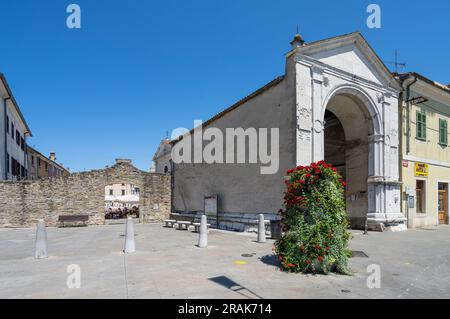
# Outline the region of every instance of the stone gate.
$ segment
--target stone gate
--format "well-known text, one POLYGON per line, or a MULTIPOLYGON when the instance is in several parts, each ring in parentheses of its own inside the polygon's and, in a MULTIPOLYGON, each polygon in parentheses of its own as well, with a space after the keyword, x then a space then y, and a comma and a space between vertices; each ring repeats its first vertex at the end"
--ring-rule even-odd
POLYGON ((166 174, 150 173, 139 170, 132 165, 130 160, 116 160, 115 165, 105 169, 76 173, 67 176, 38 180, 16 181, 0 181, 0 227, 29 227, 34 225, 37 219, 45 219, 47 226, 57 226, 58 215, 89 215, 89 225, 100 225, 105 223, 105 186, 112 184, 128 183, 136 185, 140 190, 140 222, 148 223, 161 221, 169 216, 171 207, 171 186, 170 175, 166 174))

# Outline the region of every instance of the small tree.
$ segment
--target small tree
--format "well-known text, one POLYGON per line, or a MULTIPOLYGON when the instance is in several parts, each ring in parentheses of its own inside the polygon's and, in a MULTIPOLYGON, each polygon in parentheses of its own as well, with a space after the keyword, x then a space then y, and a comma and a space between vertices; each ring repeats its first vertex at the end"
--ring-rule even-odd
POLYGON ((344 198, 344 190, 345 184, 333 166, 322 161, 305 167, 301 166, 287 172, 289 179, 285 181, 287 188, 284 199, 284 209, 280 210, 282 221, 283 236, 275 245, 275 250, 281 263, 283 270, 294 272, 315 272, 327 273, 331 270, 346 274, 350 273, 347 268, 349 252, 347 248, 350 235, 347 231, 348 223, 344 198))

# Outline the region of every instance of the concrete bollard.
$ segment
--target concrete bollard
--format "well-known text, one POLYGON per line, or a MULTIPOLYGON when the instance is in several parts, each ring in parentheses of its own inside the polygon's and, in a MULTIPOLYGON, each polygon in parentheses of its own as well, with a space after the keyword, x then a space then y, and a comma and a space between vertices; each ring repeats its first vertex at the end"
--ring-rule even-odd
POLYGON ((206 215, 202 215, 201 218, 200 229, 199 234, 198 247, 201 248, 205 248, 208 246, 207 233, 207 217, 206 215))
POLYGON ((133 220, 130 216, 127 219, 125 237, 125 244, 124 253, 134 253, 135 251, 134 225, 133 220))
POLYGON ((258 229, 258 240, 257 238, 258 243, 265 243, 266 241, 265 229, 264 216, 263 214, 259 214, 258 229))
POLYGON ((37 222, 36 238, 35 249, 35 259, 43 259, 48 257, 47 248, 47 237, 45 221, 41 219, 37 222))

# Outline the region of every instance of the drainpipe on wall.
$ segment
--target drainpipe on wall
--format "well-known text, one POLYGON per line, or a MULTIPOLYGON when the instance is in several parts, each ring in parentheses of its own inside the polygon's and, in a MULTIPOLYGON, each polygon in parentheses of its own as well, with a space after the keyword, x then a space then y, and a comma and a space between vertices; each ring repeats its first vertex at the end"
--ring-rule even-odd
POLYGON ((4 152, 5 150, 4 159, 5 163, 4 178, 6 181, 8 178, 8 167, 6 167, 6 166, 8 162, 7 141, 7 100, 11 99, 9 96, 5 98, 3 98, 4 118, 4 152))
MULTIPOLYGON (((409 155, 410 151, 410 143, 411 133, 410 135, 411 129, 410 120, 412 104, 411 102, 407 102, 410 100, 411 94, 411 88, 418 80, 418 78, 416 74, 413 81, 407 85, 406 90, 405 88, 406 94, 405 98, 404 100, 406 104, 406 155, 409 155)), ((407 227, 410 228, 411 224, 409 210, 409 198, 407 198, 406 205, 406 209, 407 227)), ((401 163, 401 167, 400 171, 402 171, 403 163, 401 163)), ((403 174, 401 174, 401 181, 403 181, 403 174)), ((402 162, 403 160, 403 153, 402 155, 402 162)))
POLYGON ((406 113, 406 123, 407 127, 406 136, 406 154, 408 155, 410 152, 410 123, 411 103, 409 102, 411 94, 411 86, 415 84, 418 80, 417 74, 416 76, 415 74, 413 82, 407 85, 406 90, 406 96, 405 98, 407 115, 406 113))

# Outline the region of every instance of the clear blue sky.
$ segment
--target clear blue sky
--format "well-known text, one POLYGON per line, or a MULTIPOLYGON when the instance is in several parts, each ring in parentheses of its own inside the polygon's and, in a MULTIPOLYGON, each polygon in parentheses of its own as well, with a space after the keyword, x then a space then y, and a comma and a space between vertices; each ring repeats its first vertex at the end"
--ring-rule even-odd
POLYGON ((194 119, 206 120, 213 115, 284 72, 284 58, 298 23, 305 41, 312 41, 360 30, 384 61, 393 60, 395 48, 399 50, 399 59, 408 63, 406 71, 416 71, 442 83, 450 83, 449 1, 376 1, 348 0, 344 1, 260 0, 256 1, 202 0, 183 1, 165 0, 152 1, 86 0, 49 0, 43 1, 1 0, 0 8, 1 16, 0 72, 5 74, 34 135, 28 142, 46 155, 52 150, 56 151, 58 160, 73 171, 98 168, 112 164, 116 157, 131 158, 137 167, 147 170, 151 164, 151 157, 166 132, 178 127, 192 128, 194 119), (66 27, 66 6, 71 3, 80 4, 82 12, 82 30, 71 30, 66 27), (381 4, 382 11, 382 28, 375 30, 366 28, 366 8, 369 3, 381 4))

